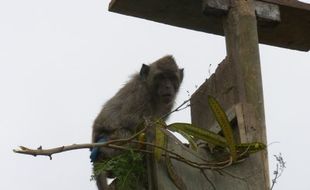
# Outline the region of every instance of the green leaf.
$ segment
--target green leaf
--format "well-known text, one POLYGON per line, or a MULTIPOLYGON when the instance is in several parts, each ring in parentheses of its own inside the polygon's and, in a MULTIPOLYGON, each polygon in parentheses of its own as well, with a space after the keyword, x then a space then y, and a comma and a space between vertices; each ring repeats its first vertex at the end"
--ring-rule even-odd
POLYGON ((205 130, 201 128, 195 127, 194 125, 186 123, 175 123, 168 125, 167 128, 175 132, 183 133, 181 132, 183 132, 194 137, 194 138, 203 140, 214 145, 222 147, 227 147, 227 144, 225 138, 217 134, 207 130, 205 130))
POLYGON ((94 173, 92 177, 92 179, 94 179, 103 172, 112 172, 113 176, 117 179, 116 183, 117 189, 122 190, 132 190, 137 189, 137 187, 143 183, 146 183, 147 177, 146 179, 145 172, 145 168, 143 160, 143 154, 135 152, 130 150, 130 151, 123 152, 123 153, 119 155, 106 160, 101 161, 103 162, 98 162, 94 164, 94 173))
MULTIPOLYGON (((155 131, 155 145, 161 147, 165 147, 165 138, 166 138, 164 133, 161 130, 162 125, 158 124, 156 124, 155 131)), ((155 147, 154 150, 154 154, 155 160, 159 161, 161 158, 161 157, 163 150, 159 148, 155 147)))
POLYGON ((226 114, 220 105, 214 97, 210 96, 208 96, 208 102, 211 109, 216 119, 223 131, 224 136, 226 139, 230 152, 233 161, 236 161, 237 157, 237 155, 235 143, 232 130, 230 123, 226 114))
POLYGON ((193 137, 194 136, 189 135, 186 133, 182 131, 178 131, 178 133, 179 133, 187 140, 188 140, 191 150, 192 149, 195 151, 197 151, 198 148, 196 143, 193 137))
POLYGON ((237 151, 240 155, 241 154, 248 156, 250 154, 252 154, 260 151, 266 149, 266 145, 262 143, 258 142, 253 142, 251 143, 244 143, 238 144, 236 145, 237 151))
POLYGON ((166 153, 165 160, 165 164, 166 162, 167 169, 169 176, 170 177, 172 181, 179 190, 186 190, 187 188, 181 177, 177 175, 177 173, 174 168, 171 161, 170 157, 168 153, 166 153))

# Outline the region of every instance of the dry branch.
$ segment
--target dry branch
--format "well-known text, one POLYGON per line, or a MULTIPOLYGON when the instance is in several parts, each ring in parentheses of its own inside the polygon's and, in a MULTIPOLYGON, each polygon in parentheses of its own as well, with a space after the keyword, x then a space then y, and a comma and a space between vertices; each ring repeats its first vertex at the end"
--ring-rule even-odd
POLYGON ((121 149, 116 145, 113 144, 124 144, 132 140, 142 133, 148 128, 146 127, 145 126, 142 130, 130 137, 126 139, 122 139, 114 140, 109 141, 100 143, 91 143, 79 144, 75 144, 53 148, 47 149, 43 149, 42 146, 41 146, 36 149, 26 148, 28 147, 23 146, 19 146, 19 149, 13 149, 13 152, 23 154, 35 156, 41 155, 42 156, 48 156, 51 160, 53 154, 74 150, 81 149, 88 149, 98 147, 108 147, 112 148, 121 149))

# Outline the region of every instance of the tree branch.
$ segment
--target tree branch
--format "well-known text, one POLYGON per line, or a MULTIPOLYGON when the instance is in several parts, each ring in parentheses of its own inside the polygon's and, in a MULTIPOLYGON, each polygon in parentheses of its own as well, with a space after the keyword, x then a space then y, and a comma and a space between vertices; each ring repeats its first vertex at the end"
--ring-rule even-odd
POLYGON ((160 118, 162 119, 167 117, 173 113, 179 111, 183 110, 189 107, 190 105, 191 104, 187 104, 190 100, 191 99, 185 100, 183 103, 173 110, 169 112, 160 118), (184 107, 183 107, 186 103, 187 105, 184 107))
POLYGON ((113 148, 112 144, 123 144, 128 142, 132 140, 142 133, 148 128, 146 127, 145 127, 137 133, 130 137, 126 139, 121 139, 113 140, 105 142, 99 143, 93 143, 79 144, 75 144, 48 149, 43 149, 42 146, 41 146, 36 149, 26 148, 28 147, 23 146, 19 146, 19 149, 13 149, 13 152, 21 154, 23 154, 35 156, 41 155, 42 156, 48 156, 51 160, 53 154, 79 149, 84 149, 89 148, 87 149, 98 147, 108 147, 113 148))

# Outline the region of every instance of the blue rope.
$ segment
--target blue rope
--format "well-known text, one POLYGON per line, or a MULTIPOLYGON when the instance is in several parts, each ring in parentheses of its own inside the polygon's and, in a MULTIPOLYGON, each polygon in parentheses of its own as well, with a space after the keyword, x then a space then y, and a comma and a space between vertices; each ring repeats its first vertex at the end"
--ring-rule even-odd
MULTIPOLYGON (((100 151, 100 147, 96 147, 92 149, 90 155, 91 162, 93 162, 98 158, 100 151)), ((99 140, 95 142, 98 143, 102 143, 107 141, 107 137, 105 135, 101 135, 103 136, 100 136, 99 140)))

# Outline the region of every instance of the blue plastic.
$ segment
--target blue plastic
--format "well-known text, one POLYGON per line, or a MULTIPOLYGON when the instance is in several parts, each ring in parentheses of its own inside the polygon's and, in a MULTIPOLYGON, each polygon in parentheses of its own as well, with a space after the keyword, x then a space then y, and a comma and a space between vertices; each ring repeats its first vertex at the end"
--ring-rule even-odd
MULTIPOLYGON (((100 151, 99 147, 96 147, 92 149, 91 152, 90 156, 91 162, 94 162, 97 158, 100 152, 100 151)), ((102 143, 107 141, 107 138, 104 136, 103 136, 96 142, 98 143, 102 143)))

